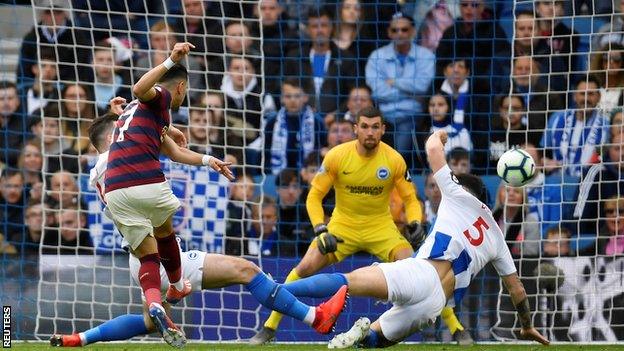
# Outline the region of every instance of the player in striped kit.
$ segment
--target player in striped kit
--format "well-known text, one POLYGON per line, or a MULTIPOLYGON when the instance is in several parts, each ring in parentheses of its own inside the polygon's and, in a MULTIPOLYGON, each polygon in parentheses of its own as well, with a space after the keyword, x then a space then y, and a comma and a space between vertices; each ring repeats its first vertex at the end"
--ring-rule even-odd
MULTIPOLYGON (((265 307, 288 315, 309 325, 319 333, 326 334, 331 331, 346 300, 346 287, 338 291, 330 300, 315 307, 309 306, 298 301, 288 290, 283 288, 260 270, 257 265, 242 258, 191 250, 186 252, 180 252, 182 265, 182 277, 189 281, 192 291, 219 288, 241 283, 265 307)), ((68 335, 54 334, 50 339, 50 345, 58 347, 79 347, 102 341, 125 340, 157 330, 160 326, 154 323, 147 306, 144 302, 144 314, 128 314, 119 316, 98 326, 82 332, 68 335)), ((105 191, 104 179, 107 166, 107 157, 115 122, 123 112, 120 105, 126 102, 124 98, 115 98, 110 101, 111 112, 97 118, 89 128, 89 138, 100 154, 96 166, 91 170, 90 184, 97 189, 101 200, 106 204, 102 195, 105 191)), ((179 146, 169 137, 165 136, 160 150, 174 161, 194 165, 201 165, 202 155, 179 146)), ((138 285, 141 262, 133 255, 129 255, 129 264, 131 277, 138 285)), ((159 271, 161 283, 160 289, 161 297, 165 299, 169 284, 168 275, 161 265, 159 271)), ((230 179, 232 175, 226 164, 214 162, 210 166, 230 179)), ((169 344, 176 347, 183 347, 184 339, 177 338, 169 344)), ((130 245, 124 236, 122 243, 123 249, 130 250, 130 245)), ((110 217, 110 213, 107 206, 103 212, 110 217)), ((169 305, 164 302, 164 307, 168 310, 169 305)), ((132 108, 133 101, 126 109, 132 108)))
POLYGON ((485 189, 480 178, 470 175, 454 175, 446 163, 444 145, 447 139, 446 131, 441 130, 434 133, 426 143, 426 153, 436 181, 442 193, 442 197, 437 219, 428 237, 414 256, 403 260, 364 267, 347 274, 323 274, 285 284, 286 288, 296 296, 328 297, 347 283, 351 295, 372 297, 393 302, 393 307, 384 313, 372 325, 367 318, 360 318, 350 330, 333 338, 329 344, 329 348, 346 348, 354 345, 373 348, 391 346, 403 340, 413 333, 433 323, 447 303, 452 306, 460 301, 471 280, 487 263, 492 262, 510 293, 513 303, 517 310, 521 327, 521 337, 545 344, 550 343, 532 325, 528 300, 501 231, 488 208, 484 203, 485 189))

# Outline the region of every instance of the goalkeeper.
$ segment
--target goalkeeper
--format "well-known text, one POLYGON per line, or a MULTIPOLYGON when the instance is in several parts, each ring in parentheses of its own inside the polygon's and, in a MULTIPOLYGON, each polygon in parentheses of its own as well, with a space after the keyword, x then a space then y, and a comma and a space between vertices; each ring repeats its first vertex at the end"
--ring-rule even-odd
MULTIPOLYGON (((413 253, 412 244, 416 246, 425 239, 425 233, 420 223, 422 219, 422 211, 402 155, 380 140, 385 131, 383 116, 379 110, 373 107, 367 107, 358 112, 355 125, 356 140, 343 143, 331 149, 325 157, 322 165, 312 182, 306 203, 307 210, 316 235, 303 258, 295 268, 291 270, 286 279, 286 283, 294 281, 314 274, 325 267, 338 262, 360 251, 365 251, 385 262, 390 262, 410 257, 413 253), (389 209, 390 192, 396 187, 405 205, 407 223, 406 238, 401 234, 395 225, 389 209), (335 191, 336 203, 330 222, 326 223, 321 201, 333 186, 335 191)), ((250 340, 251 344, 260 345, 273 339, 282 315, 274 311, 260 331, 250 340)))

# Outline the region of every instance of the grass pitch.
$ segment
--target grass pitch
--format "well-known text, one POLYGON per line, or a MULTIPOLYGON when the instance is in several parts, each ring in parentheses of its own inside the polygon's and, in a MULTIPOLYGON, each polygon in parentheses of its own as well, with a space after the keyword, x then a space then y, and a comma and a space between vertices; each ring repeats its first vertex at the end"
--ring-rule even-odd
MULTIPOLYGON (((583 351, 587 350, 596 351, 624 350, 624 345, 586 345, 588 344, 576 345, 569 344, 561 345, 552 345, 548 347, 532 344, 492 344, 476 345, 465 347, 447 344, 400 344, 389 348, 389 350, 432 351, 526 351, 583 351)), ((288 351, 327 350, 326 344, 272 344, 260 347, 243 344, 227 343, 217 344, 195 343, 189 343, 183 350, 237 351, 256 351, 273 350, 288 351)), ((163 343, 147 343, 135 342, 133 343, 98 343, 82 348, 88 350, 122 350, 133 351, 137 350, 164 351, 176 350, 163 343)), ((58 348, 51 348, 48 343, 38 342, 14 342, 12 348, 18 350, 61 350, 58 348)))

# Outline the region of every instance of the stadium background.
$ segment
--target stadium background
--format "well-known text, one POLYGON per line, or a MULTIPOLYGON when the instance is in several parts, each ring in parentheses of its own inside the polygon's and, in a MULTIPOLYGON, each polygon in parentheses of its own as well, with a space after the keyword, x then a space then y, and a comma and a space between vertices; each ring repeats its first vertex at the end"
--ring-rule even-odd
MULTIPOLYGON (((0 150, 2 157, 0 240, 0 303, 14 306, 14 339, 44 338, 54 332, 66 333, 87 328, 119 314, 140 311, 140 291, 128 278, 127 258, 87 179, 96 158, 84 135, 89 120, 103 111, 112 92, 130 98, 128 89, 144 71, 166 58, 168 43, 185 38, 199 46, 185 63, 191 72, 189 98, 185 108, 175 115, 175 123, 187 131, 191 146, 197 150, 238 159, 237 174, 251 176, 232 186, 208 170, 162 162, 173 188, 184 204, 175 221, 185 248, 245 255, 281 282, 311 238, 302 203, 305 178, 298 171, 314 172, 320 155, 344 137, 330 122, 338 126, 354 112, 351 102, 373 101, 396 121, 413 123, 412 128, 394 127, 387 136, 409 138, 414 148, 397 147, 408 160, 420 198, 430 204, 433 196, 426 191, 426 167, 420 147, 433 122, 426 105, 432 95, 442 92, 449 106, 445 125, 458 135, 456 145, 469 149, 472 170, 485 179, 494 211, 499 217, 530 296, 536 324, 554 341, 623 341, 624 250, 613 233, 623 232, 618 215, 622 158, 612 156, 620 151, 622 85, 617 66, 624 53, 620 3, 608 1, 360 1, 355 37, 348 36, 349 22, 341 1, 280 1, 284 13, 274 20, 267 11, 262 21, 254 10, 257 1, 138 1, 0 1, 0 94, 2 130, 0 150), (527 142, 539 144, 545 131, 567 128, 545 124, 561 111, 578 108, 574 93, 589 72, 599 75, 602 97, 595 111, 605 116, 604 137, 589 143, 591 158, 564 160, 562 165, 547 164, 541 183, 532 183, 515 207, 508 192, 498 196, 499 182, 493 167, 502 149, 527 142), (280 109, 281 81, 295 77, 309 94, 310 115, 329 130, 315 133, 314 140, 289 153, 287 172, 274 159, 278 151, 256 137, 275 136, 274 111, 280 109), (419 51, 400 66, 415 66, 411 75, 382 76, 386 62, 369 59, 372 51, 390 43, 387 30, 392 15, 399 10, 413 18, 419 51), (323 23, 312 33, 308 13, 321 19, 330 17, 342 50, 335 48, 327 67, 310 65, 310 36, 323 43, 323 23), (526 11, 547 3, 555 8, 554 32, 546 29, 543 9, 527 16, 526 11), (373 97, 349 100, 351 89, 369 85, 373 97), (407 92, 382 90, 387 78, 402 81, 407 92), (460 91, 445 92, 445 78, 467 82, 460 91), (501 123, 502 116, 521 111, 519 125, 501 123), (235 88, 236 71, 249 73, 243 80, 246 89, 235 88), (499 105, 500 98, 512 94, 519 105, 499 105), (47 27, 65 23, 57 33, 47 27), (456 69, 444 76, 447 63, 456 69), (107 83, 114 63, 113 83, 107 83), (469 141, 460 137, 469 130, 469 141)), ((195 294, 174 315, 193 339, 232 340, 250 338, 268 313, 239 287, 195 294)), ((476 277, 457 314, 476 340, 513 339, 514 313, 491 268, 476 277)), ((342 331, 360 315, 376 315, 388 306, 364 299, 353 299, 337 328, 342 331)), ((299 323, 286 319, 277 335, 280 341, 323 340, 299 323)), ((412 339, 449 341, 448 331, 438 324, 412 339)), ((334 268, 342 272, 373 262, 367 255, 359 255, 334 268)), ((551 143, 536 153, 552 159, 561 147, 551 143)))

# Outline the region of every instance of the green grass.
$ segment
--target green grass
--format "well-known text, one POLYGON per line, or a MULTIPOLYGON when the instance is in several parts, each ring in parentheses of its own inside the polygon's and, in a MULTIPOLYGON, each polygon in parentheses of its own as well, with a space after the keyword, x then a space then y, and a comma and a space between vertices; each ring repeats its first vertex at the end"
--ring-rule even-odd
MULTIPOLYGON (((462 347, 454 345, 438 344, 399 344, 388 350, 441 351, 458 351, 462 350, 473 351, 560 351, 581 351, 590 350, 601 351, 624 350, 624 345, 572 345, 568 344, 564 345, 552 345, 549 347, 531 344, 523 344, 519 345, 503 344, 474 345, 469 347, 462 347)), ((266 346, 258 347, 254 347, 243 344, 215 344, 189 343, 183 350, 196 350, 227 351, 239 350, 248 351, 278 350, 282 351, 327 350, 326 344, 273 344, 266 346)), ((155 343, 98 343, 82 348, 88 350, 129 350, 127 351, 143 350, 158 351, 162 350, 172 351, 173 349, 165 344, 155 343)), ((35 342, 14 342, 12 348, 18 350, 39 350, 58 349, 49 347, 47 343, 35 342)))

